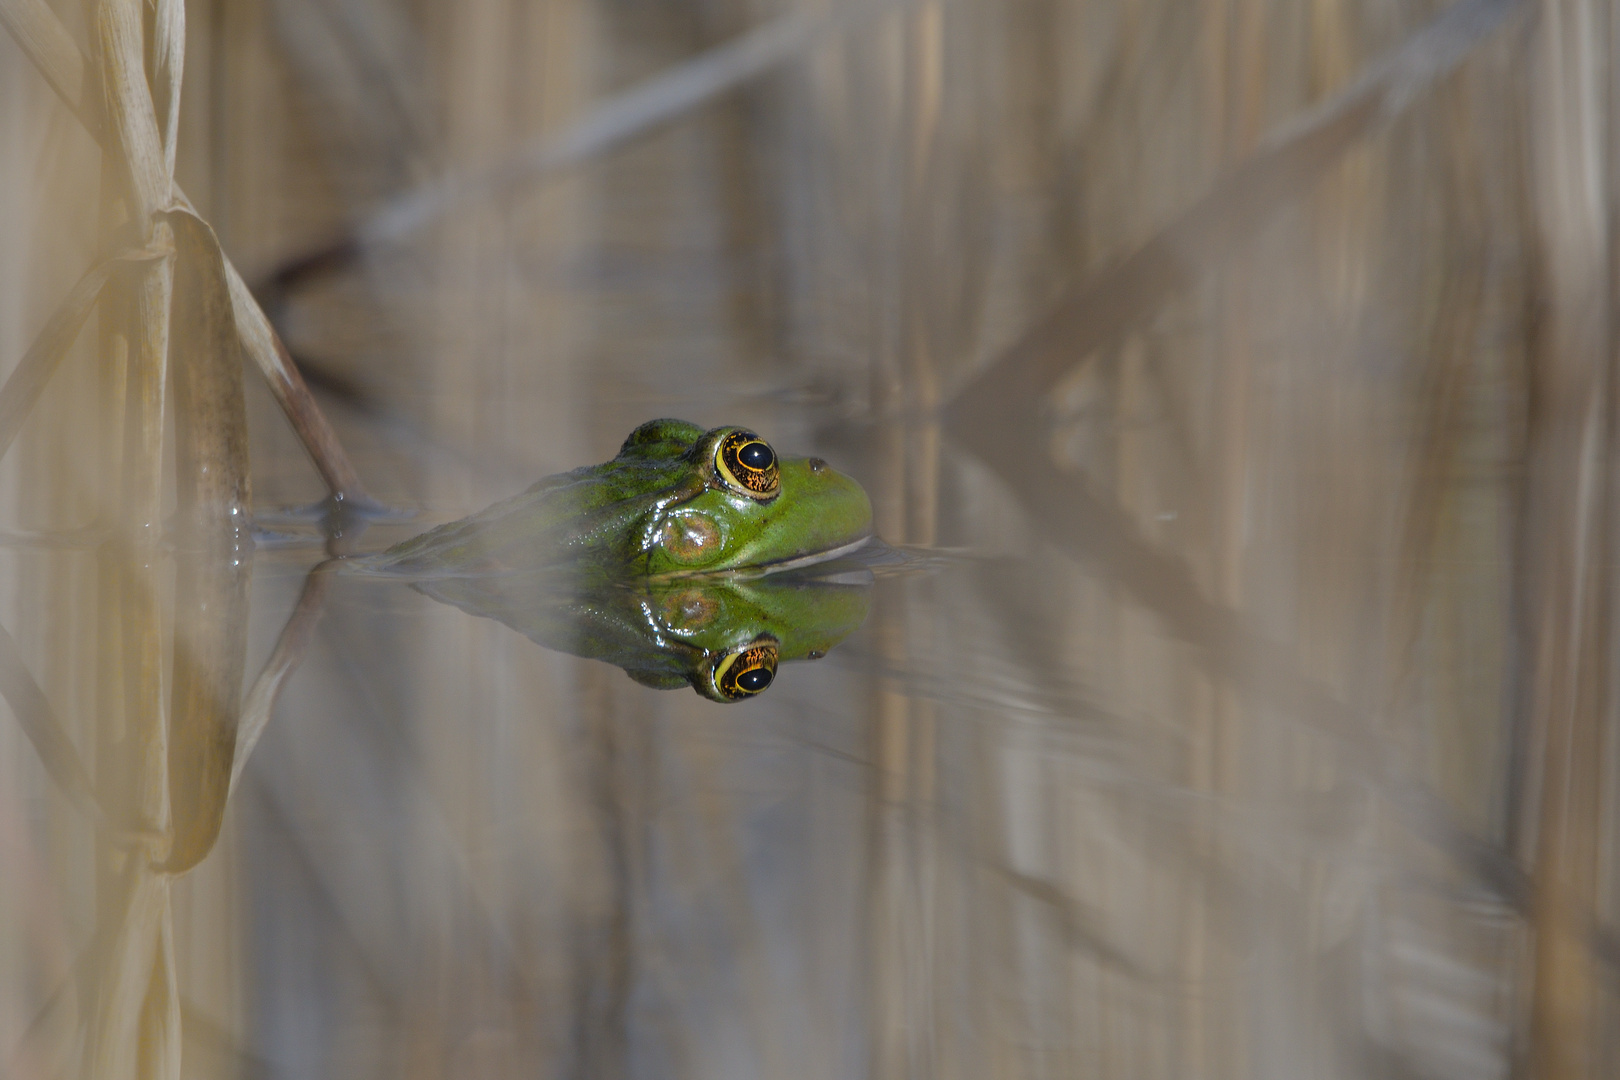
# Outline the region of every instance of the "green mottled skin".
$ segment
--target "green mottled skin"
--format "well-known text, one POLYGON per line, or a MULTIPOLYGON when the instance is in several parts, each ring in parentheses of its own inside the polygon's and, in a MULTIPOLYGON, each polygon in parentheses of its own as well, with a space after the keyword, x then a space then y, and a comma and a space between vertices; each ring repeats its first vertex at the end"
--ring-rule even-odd
POLYGON ((731 491, 717 476, 713 460, 715 445, 732 427, 707 431, 680 420, 657 420, 635 429, 612 461, 544 479, 520 495, 407 541, 371 561, 372 566, 436 575, 506 570, 570 569, 587 581, 682 575, 762 568, 846 547, 870 534, 871 507, 858 483, 813 459, 778 459, 781 491, 767 503, 731 491), (672 520, 690 516, 705 518, 715 540, 697 552, 672 553, 668 540, 672 520))

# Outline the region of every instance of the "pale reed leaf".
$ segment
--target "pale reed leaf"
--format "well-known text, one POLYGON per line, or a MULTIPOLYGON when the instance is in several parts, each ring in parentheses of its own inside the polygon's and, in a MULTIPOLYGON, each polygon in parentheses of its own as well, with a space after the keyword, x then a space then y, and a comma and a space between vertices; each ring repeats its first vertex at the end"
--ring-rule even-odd
POLYGON ((1397 117, 1419 96, 1525 5, 1524 0, 1460 0, 1375 62, 1346 88, 1282 126, 1168 226, 1118 264, 1059 299, 1043 317, 989 367, 960 389, 947 407, 955 427, 967 428, 997 402, 1019 400, 1044 392, 1103 345, 1152 315, 1172 294, 1219 265, 1266 222, 1308 190, 1353 147, 1397 117))
POLYGON ((471 173, 448 176, 390 201, 358 229, 361 246, 402 239, 458 206, 482 198, 488 198, 583 163, 682 116, 727 91, 801 54, 857 21, 901 5, 904 0, 861 0, 815 16, 799 10, 771 21, 607 99, 561 133, 536 140, 493 166, 471 173))
POLYGON ((8 450, 63 357, 76 339, 114 269, 121 263, 153 260, 168 255, 171 250, 158 245, 122 251, 98 263, 84 274, 57 308, 0 390, 0 457, 8 450))
POLYGON ((331 492, 339 500, 356 505, 367 505, 371 500, 331 425, 314 400, 279 336, 235 267, 227 260, 225 265, 238 332, 244 347, 266 378, 267 383, 331 492))
POLYGON ((34 748, 48 774, 68 798, 80 809, 99 819, 101 814, 89 773, 72 740, 57 718, 47 698, 22 659, 16 642, 4 627, 0 625, 0 697, 4 698, 19 726, 34 748))
POLYGON ((165 170, 172 180, 176 159, 184 59, 186 22, 184 0, 156 0, 153 29, 154 37, 154 69, 151 74, 151 88, 162 139, 165 170))
POLYGON ((144 237, 151 235, 153 215, 172 201, 172 179, 166 166, 163 142, 145 70, 141 0, 100 0, 95 9, 95 38, 102 71, 103 102, 109 118, 109 132, 127 173, 133 216, 144 237))
POLYGON ((346 236, 286 263, 271 278, 281 287, 342 268, 371 246, 401 241, 461 206, 500 195, 575 168, 683 116, 723 94, 803 54, 859 22, 914 2, 910 0, 860 0, 818 14, 796 11, 770 21, 601 102, 562 132, 540 137, 496 163, 480 169, 446 175, 393 198, 346 236))
POLYGON ((80 118, 90 132, 99 138, 101 118, 93 87, 94 75, 74 39, 44 0, 0 0, 0 21, 58 95, 80 118))
MULTIPOLYGON (((255 361, 334 497, 349 504, 363 506, 371 501, 344 449, 253 295, 227 258, 226 267, 238 328, 249 356, 255 361)), ((40 0, 0 0, 0 19, 60 97, 98 139, 105 139, 93 96, 85 93, 86 65, 71 36, 54 13, 40 0)), ((172 199, 184 209, 192 210, 189 199, 177 185, 171 185, 172 199)))
POLYGON ((154 871, 139 861, 124 876, 114 901, 101 918, 116 921, 97 930, 107 930, 105 948, 96 959, 96 1003, 85 1052, 85 1075, 97 1078, 138 1076, 146 1005, 160 961, 164 924, 169 912, 169 877, 154 871))
POLYGON ((165 215, 175 233, 177 250, 172 346, 178 545, 186 554, 185 571, 177 576, 168 745, 168 781, 173 843, 163 869, 176 874, 196 865, 214 845, 225 811, 236 738, 245 655, 251 560, 251 493, 240 347, 222 255, 212 230, 196 216, 182 212, 165 215))
POLYGON ((282 628, 272 652, 253 684, 244 702, 236 738, 237 744, 230 780, 230 791, 235 790, 249 757, 268 723, 280 692, 287 679, 303 659, 323 610, 331 579, 330 564, 322 564, 309 572, 294 611, 282 628))

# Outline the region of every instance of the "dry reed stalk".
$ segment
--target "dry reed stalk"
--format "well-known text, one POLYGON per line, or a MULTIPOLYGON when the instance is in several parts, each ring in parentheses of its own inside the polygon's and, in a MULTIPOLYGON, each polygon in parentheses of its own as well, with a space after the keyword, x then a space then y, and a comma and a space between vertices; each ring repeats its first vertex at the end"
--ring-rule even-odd
POLYGON ((1530 439, 1521 572, 1530 670, 1527 722, 1539 761, 1539 791, 1530 804, 1535 893, 1532 917, 1534 940, 1529 1067, 1538 1080, 1582 1080, 1610 1074, 1596 1054, 1600 995, 1590 942, 1598 895, 1599 831, 1606 721, 1612 714, 1610 612, 1613 507, 1613 335, 1609 197, 1603 172, 1610 163, 1601 132, 1607 110, 1602 63, 1590 43, 1605 25, 1606 6, 1586 0, 1553 0, 1542 7, 1532 88, 1533 175, 1541 252, 1542 311, 1532 375, 1530 439))
MULTIPOLYGON (((363 507, 371 500, 335 434, 251 292, 227 258, 226 267, 237 324, 244 346, 262 373, 332 494, 340 500, 363 507)), ((89 93, 94 75, 65 27, 43 0, 0 0, 0 20, 55 91, 97 140, 107 143, 96 95, 89 93)), ((183 191, 171 185, 163 205, 171 198, 191 209, 183 191)), ((168 18, 166 26, 170 35, 183 30, 183 19, 168 18)), ((166 78, 178 79, 180 67, 170 58, 166 78)), ((155 161, 168 161, 160 139, 155 161)), ((156 131, 156 114, 149 101, 147 110, 156 131)))
POLYGON ((150 247, 126 249, 98 263, 86 272, 60 304, 0 389, 0 458, 6 453, 50 379, 98 301, 109 278, 122 264, 143 262, 167 257, 172 254, 172 248, 156 245, 150 247))
POLYGON ((266 661, 244 701, 229 785, 234 790, 257 742, 268 723, 277 698, 286 680, 302 660, 319 620, 332 579, 328 564, 322 564, 310 570, 293 613, 284 625, 270 656, 266 661))
POLYGON ((238 331, 244 347, 266 379, 272 392, 333 496, 339 500, 362 507, 371 503, 371 499, 328 420, 315 402, 285 346, 237 270, 227 258, 225 268, 238 331))
POLYGON ((1230 257, 1281 206, 1298 198, 1355 144, 1391 120, 1518 9, 1516 0, 1461 0, 1374 63, 1348 88, 1279 130, 1190 208, 1128 258, 1055 306, 1051 313, 955 395, 946 409, 947 426, 957 441, 997 473, 1050 542, 1082 561, 1100 565, 1142 605, 1162 617, 1171 633, 1199 647, 1202 661, 1241 693, 1338 739, 1346 763, 1374 781, 1411 826, 1511 904, 1522 909, 1529 899, 1524 872, 1496 846, 1465 827, 1434 792, 1407 774, 1363 718, 1305 670, 1289 648, 1258 633, 1238 608, 1208 597, 1186 561, 1149 540, 1128 510, 1092 489, 1083 477, 1057 466, 1041 439, 1038 409, 1054 383, 1098 348, 1157 309, 1171 293, 1230 257))
MULTIPOLYGON (((178 1010, 160 999, 172 995, 172 980, 162 975, 169 882, 153 865, 167 855, 172 840, 168 766, 169 736, 164 665, 166 626, 160 599, 163 468, 174 264, 172 257, 140 265, 130 285, 124 445, 121 517, 121 632, 115 639, 124 671, 122 754, 98 761, 103 798, 130 827, 161 839, 126 852, 104 854, 105 899, 113 902, 99 914, 117 927, 101 965, 84 1058, 86 1077, 177 1076, 178 1056, 161 1050, 175 1041, 165 1027, 178 1010)), ((173 247, 173 228, 159 216, 173 201, 173 187, 147 73, 142 0, 99 0, 93 11, 93 42, 103 90, 108 145, 124 175, 122 201, 131 226, 143 244, 173 247)), ((170 55, 184 43, 160 42, 155 52, 170 55)))
MULTIPOLYGON (((943 171, 933 168, 945 150, 939 129, 945 78, 944 12, 938 2, 922 2, 888 13, 872 35, 879 67, 897 74, 886 94, 891 122, 877 138, 894 146, 898 166, 887 181, 909 208, 891 242, 899 280, 915 298, 899 325, 886 329, 871 381, 872 410, 877 416, 926 416, 922 424, 885 424, 877 434, 886 465, 875 524, 881 534, 906 543, 934 543, 939 491, 938 359, 963 347, 952 320, 940 320, 936 297, 927 290, 931 269, 911 248, 926 229, 925 207, 931 204, 943 171)), ((869 899, 867 983, 873 1022, 869 1074, 885 1078, 932 1075, 938 1070, 930 1033, 943 1008, 936 970, 938 964, 935 913, 938 896, 937 714, 935 704, 886 686, 876 692, 871 703, 869 752, 873 765, 868 793, 869 899)), ((873 659, 889 670, 905 670, 926 647, 908 621, 908 606, 880 597, 872 613, 873 659)))
POLYGON ((145 262, 170 256, 172 249, 155 244, 146 248, 130 248, 101 261, 89 269, 57 307, 0 389, 0 457, 4 457, 45 387, 78 335, 113 271, 126 262, 145 262))
POLYGON ((0 0, 0 20, 56 93, 76 114, 89 132, 99 140, 103 122, 99 88, 94 85, 94 69, 87 65, 77 43, 44 0, 0 0))
POLYGON ((151 980, 144 998, 140 1020, 141 1039, 138 1048, 137 1076, 142 1080, 180 1080, 182 1047, 181 1008, 175 959, 173 906, 166 902, 163 906, 151 980))
MULTIPOLYGON (((171 257, 141 266, 130 283, 133 300, 128 356, 122 516, 128 553, 123 647, 127 674, 128 731, 135 752, 129 755, 125 810, 136 828, 166 835, 169 824, 166 769, 167 739, 163 661, 163 622, 156 581, 151 578, 160 542, 168 353, 173 274, 171 257)), ((123 201, 130 223, 143 242, 172 249, 172 230, 156 216, 171 203, 172 189, 146 73, 142 6, 132 0, 99 0, 94 12, 96 54, 99 58, 108 136, 114 157, 124 172, 123 201)))
MULTIPOLYGON (((159 1076, 139 1070, 143 1046, 157 1046, 173 1041, 164 1029, 169 1017, 168 1009, 148 1004, 164 943, 163 927, 168 918, 170 884, 168 875, 153 871, 147 859, 133 859, 110 891, 113 907, 99 916, 116 927, 106 940, 106 953, 94 959, 99 972, 95 984, 94 1005, 81 1068, 85 1080, 108 1080, 115 1077, 138 1077, 142 1080, 159 1080, 159 1076)), ((161 981, 160 994, 170 987, 166 978, 161 981)), ((176 1073, 160 1074, 164 1080, 172 1080, 176 1073)))
MULTIPOLYGON (((172 260, 166 258, 141 267, 131 284, 133 305, 128 366, 122 515, 131 562, 126 597, 135 607, 123 621, 130 726, 137 748, 130 758, 134 770, 124 809, 136 828, 164 834, 168 826, 163 672, 163 628, 156 581, 143 581, 156 561, 160 535, 170 303, 173 280, 172 260)), ((124 200, 131 222, 145 243, 172 248, 172 230, 156 216, 169 204, 171 188, 145 73, 141 7, 132 0, 101 0, 95 11, 96 41, 101 59, 110 137, 126 177, 124 200)))
POLYGON ((1156 312, 1168 298, 1223 263, 1267 221, 1306 192, 1351 149, 1375 132, 1385 128, 1523 6, 1525 0, 1458 0, 1426 26, 1371 63, 1352 84, 1275 131, 1195 203, 1115 267, 1061 297, 1039 321, 989 367, 958 390, 947 405, 947 424, 968 434, 994 426, 982 421, 994 402, 1033 403, 1098 349, 1156 312))
POLYGON ((174 382, 179 548, 186 558, 176 581, 174 658, 169 744, 169 790, 175 842, 163 866, 173 874, 189 869, 211 849, 222 822, 232 774, 245 655, 251 560, 251 495, 240 347, 222 255, 212 230, 193 215, 171 215, 178 248, 174 313, 174 382))
POLYGON ((603 101, 563 132, 542 138, 493 165, 475 171, 453 173, 393 198, 348 234, 286 262, 271 275, 272 286, 281 292, 348 267, 369 249, 405 239, 461 207, 500 196, 520 186, 536 183, 592 160, 690 113, 705 103, 773 69, 864 20, 917 0, 856 0, 817 12, 796 10, 760 25, 603 101))
MULTIPOLYGON (((1208 459, 1200 463, 1199 482, 1207 488, 1203 573, 1211 599, 1238 612, 1249 606, 1255 586, 1247 572, 1246 508, 1265 449, 1257 444, 1253 415, 1259 411, 1254 374, 1261 352, 1253 323, 1255 260, 1241 249, 1228 252, 1231 262, 1213 290, 1216 369, 1211 373, 1212 401, 1208 459)), ((1218 927, 1226 914, 1210 880, 1194 880, 1181 899, 1179 973, 1190 989, 1180 1007, 1181 1068, 1193 1073, 1213 1062, 1240 1063, 1255 1052, 1255 1037, 1242 1000, 1214 990, 1230 984, 1242 962, 1218 927)), ((1253 161, 1266 161, 1265 148, 1255 149, 1263 132, 1265 84, 1270 73, 1262 58, 1270 41, 1261 0, 1237 0, 1220 4, 1210 14, 1214 57, 1207 86, 1217 148, 1228 159, 1245 153, 1253 161)), ((1244 772, 1234 760, 1245 733, 1245 700, 1230 682, 1212 678, 1199 707, 1188 715, 1184 787, 1217 801, 1238 801, 1243 795, 1244 772)), ((1272 161, 1257 172, 1282 188, 1299 181, 1311 185, 1350 146, 1357 143, 1378 114, 1369 101, 1347 97, 1342 112, 1323 111, 1332 120, 1292 147, 1285 139, 1272 161), (1282 165, 1292 148, 1296 160, 1282 165)), ((1258 231, 1254 219, 1277 190, 1258 193, 1240 164, 1233 172, 1244 179, 1209 197, 1211 213, 1195 243, 1219 245, 1258 231)), ((1209 818, 1193 816, 1186 823, 1186 843, 1195 860, 1247 869, 1229 834, 1209 818)), ((1172 261, 1197 224, 1165 245, 1172 261)), ((1131 289, 1146 298, 1152 287, 1131 289)))
POLYGON ((152 54, 151 91, 162 140, 164 170, 172 180, 174 174, 177 148, 185 40, 185 0, 152 0, 154 5, 152 54))
MULTIPOLYGON (((230 789, 245 646, 250 498, 240 366, 241 345, 253 355, 336 498, 368 502, 358 477, 256 303, 173 182, 184 49, 184 8, 181 0, 158 0, 147 50, 140 0, 102 0, 92 11, 99 71, 88 65, 50 10, 37 0, 3 0, 0 17, 59 94, 103 143, 124 192, 122 211, 146 247, 98 264, 76 286, 0 394, 0 446, 9 444, 97 299, 103 298, 104 343, 123 413, 118 501, 126 532, 104 568, 103 625, 119 631, 102 648, 104 747, 101 786, 121 829, 134 831, 136 850, 107 854, 104 918, 116 927, 103 954, 84 1061, 87 1076, 178 1076, 178 1011, 166 872, 184 871, 201 859, 216 838, 230 789), (170 352, 174 354, 181 512, 195 561, 178 578, 172 691, 165 686, 159 545, 170 352), (113 265, 142 260, 126 288, 106 289, 113 265), (175 294, 174 231, 182 236, 180 293, 175 294)), ((78 802, 85 803, 83 768, 25 668, 14 662, 4 688, 51 773, 78 802)))
POLYGON ((50 776, 78 809, 99 820, 102 816, 89 773, 71 738, 57 719, 47 698, 23 662, 15 641, 4 627, 0 625, 0 692, 50 776))

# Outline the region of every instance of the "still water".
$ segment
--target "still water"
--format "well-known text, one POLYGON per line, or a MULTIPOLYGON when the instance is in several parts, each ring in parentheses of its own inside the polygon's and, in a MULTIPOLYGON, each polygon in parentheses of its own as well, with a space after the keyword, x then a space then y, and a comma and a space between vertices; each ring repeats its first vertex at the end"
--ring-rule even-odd
MULTIPOLYGON (((581 1079, 1604 1078, 1620 1059, 1613 466, 1612 13, 1590 1, 1418 3, 920 0, 909 2, 255 0, 101 23, 0 44, 0 359, 15 372, 73 285, 101 305, 29 408, 1 389, 2 590, 0 776, 0 1075, 34 1078, 568 1077, 581 1079), (625 582, 390 562, 390 547, 616 453, 629 432, 657 417, 756 431, 782 459, 821 459, 869 496, 874 542, 791 573, 625 582), (123 111, 63 107, 75 80, 35 71, 85 54, 123 111), (272 323, 333 429, 327 444, 277 368, 272 323), (143 202, 142 163, 189 200, 143 202), (118 250, 105 294, 80 275, 118 250), (258 299, 231 294, 223 251, 258 299)), ((820 551, 851 539, 830 510, 793 527, 820 551)), ((37 29, 54 8, 2 0, 0 14, 37 29)))
MULTIPOLYGON (((1077 613, 1051 588, 1086 588, 1074 572, 1011 555, 940 551, 846 559, 804 581, 679 586, 682 603, 702 589, 723 615, 771 608, 787 655, 793 631, 849 636, 819 659, 783 663, 767 692, 735 705, 638 685, 613 666, 541 647, 524 634, 577 649, 555 613, 582 605, 503 577, 459 586, 337 573, 311 647, 255 754, 235 813, 249 903, 245 963, 255 972, 251 1021, 289 1075, 321 1075, 416 1054, 441 1055, 443 1072, 524 1070, 541 1061, 553 1075, 867 1075, 878 1053, 991 1053, 1002 1010, 1025 1013, 1034 1042, 1017 1053, 1068 1073, 1087 1040, 1054 991, 1073 977, 1155 983, 1178 958, 1159 936, 1180 919, 1169 897, 1138 913, 1147 865, 1103 868, 1117 815, 1125 815, 1138 852, 1174 873, 1189 807, 1173 781, 1131 762, 1174 735, 1146 716, 1136 723, 1096 699, 1097 669, 1055 647, 1077 613), (902 1005, 929 1014, 884 1031, 873 1018, 902 1005), (1092 822, 1078 852, 1068 815, 1092 822)), ((286 553, 256 567, 256 588, 290 596, 307 562, 286 553)))

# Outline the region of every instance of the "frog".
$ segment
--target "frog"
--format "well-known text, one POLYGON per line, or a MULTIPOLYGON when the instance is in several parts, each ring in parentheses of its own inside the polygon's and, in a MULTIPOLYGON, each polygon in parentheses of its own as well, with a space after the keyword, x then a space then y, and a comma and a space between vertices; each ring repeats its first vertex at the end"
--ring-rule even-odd
POLYGON ((820 659, 862 625, 867 614, 874 577, 869 569, 853 561, 831 561, 768 575, 708 574, 580 584, 544 570, 492 575, 455 575, 414 581, 416 590, 474 615, 496 619, 546 648, 613 664, 638 683, 661 691, 689 687, 714 703, 733 704, 754 699, 775 683, 781 663, 820 659))
POLYGON ((863 623, 872 573, 848 558, 873 544, 871 502, 858 482, 816 457, 784 458, 751 428, 729 425, 707 429, 683 420, 658 419, 637 426, 610 461, 545 478, 516 496, 350 564, 350 570, 407 578, 416 590, 474 614, 497 619, 547 648, 616 664, 639 684, 663 690, 689 686, 711 701, 733 703, 753 698, 773 684, 780 663, 822 657, 863 623))
POLYGON ((872 505, 862 486, 818 457, 783 458, 752 429, 731 425, 705 429, 684 420, 658 419, 637 426, 610 461, 544 478, 516 496, 399 544, 370 560, 370 569, 403 572, 419 577, 550 570, 572 574, 580 582, 657 580, 721 573, 762 575, 831 559, 858 549, 872 538, 872 505))

